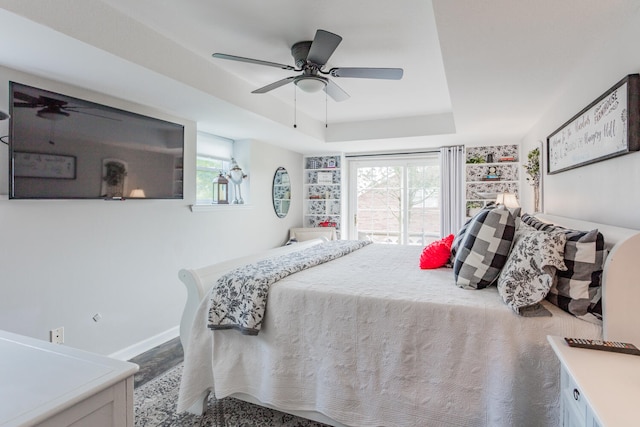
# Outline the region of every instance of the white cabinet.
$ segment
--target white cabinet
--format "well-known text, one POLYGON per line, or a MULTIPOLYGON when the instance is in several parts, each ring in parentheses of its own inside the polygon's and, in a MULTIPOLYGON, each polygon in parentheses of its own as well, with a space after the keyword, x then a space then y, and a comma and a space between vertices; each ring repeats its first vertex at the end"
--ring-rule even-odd
POLYGON ((133 427, 133 375, 138 369, 137 365, 86 352, 61 345, 57 345, 4 331, 0 331, 0 427, 16 426, 133 427))
POLYGON ((329 226, 335 227, 339 237, 341 221, 341 156, 320 156, 304 157, 304 188, 303 227, 309 227, 329 226))
POLYGON ((569 347, 562 337, 554 337, 548 336, 548 340, 561 364, 561 393, 560 398, 562 419, 560 425, 566 427, 611 427, 640 425, 638 413, 640 398, 640 356, 631 355, 588 349, 569 347))
POLYGON ((466 165, 465 169, 466 187, 467 215, 471 216, 469 211, 483 206, 490 201, 495 201, 495 193, 514 193, 519 199, 520 177, 519 145, 499 145, 492 146, 466 147, 466 165))

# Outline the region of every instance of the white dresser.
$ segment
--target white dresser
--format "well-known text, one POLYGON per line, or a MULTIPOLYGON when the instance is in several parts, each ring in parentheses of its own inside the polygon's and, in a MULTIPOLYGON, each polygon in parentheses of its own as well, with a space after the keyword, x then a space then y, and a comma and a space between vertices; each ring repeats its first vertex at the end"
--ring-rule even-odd
POLYGON ((583 426, 596 427, 640 426, 640 356, 631 355, 595 350, 569 347, 562 337, 549 336, 548 340, 561 363, 561 405, 562 421, 559 425, 566 427, 583 426))
POLYGON ((96 427, 109 426, 114 427, 133 426, 133 374, 139 369, 136 364, 121 361, 79 350, 7 332, 0 330, 0 426, 53 426, 96 427))

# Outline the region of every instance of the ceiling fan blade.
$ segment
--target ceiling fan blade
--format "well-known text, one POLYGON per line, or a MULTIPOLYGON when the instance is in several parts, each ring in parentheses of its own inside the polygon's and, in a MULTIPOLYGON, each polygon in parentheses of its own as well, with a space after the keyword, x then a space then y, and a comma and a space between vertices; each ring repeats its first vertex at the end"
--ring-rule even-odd
POLYGON ((293 81, 296 77, 287 77, 258 89, 257 89, 251 92, 254 93, 265 93, 289 83, 293 81))
MULTIPOLYGON (((24 93, 22 92, 18 91, 14 92, 14 98, 26 101, 30 104, 42 105, 42 103, 41 99, 24 93)), ((14 105, 15 107, 15 102, 14 105)))
POLYGON ((342 40, 341 36, 332 33, 324 30, 318 29, 308 53, 307 60, 321 67, 325 65, 342 40))
POLYGON ((368 68, 348 67, 346 68, 332 68, 329 72, 330 75, 334 77, 347 78, 358 78, 381 79, 400 80, 403 76, 403 68, 368 68))
POLYGON ((295 68, 289 65, 282 64, 254 59, 231 55, 220 53, 215 53, 211 55, 215 58, 245 62, 254 64, 274 67, 283 69, 288 70, 295 70, 295 68))
POLYGON ((63 108, 63 110, 70 112, 88 115, 101 118, 110 120, 115 121, 122 121, 121 119, 115 118, 110 117, 98 114, 91 113, 82 111, 74 110, 67 108, 63 108))
POLYGON ((14 102, 14 107, 31 108, 42 107, 42 104, 27 102, 21 103, 23 102, 14 102))
POLYGON ((333 99, 337 102, 345 101, 351 97, 341 88, 331 80, 327 79, 327 82, 324 91, 333 99))

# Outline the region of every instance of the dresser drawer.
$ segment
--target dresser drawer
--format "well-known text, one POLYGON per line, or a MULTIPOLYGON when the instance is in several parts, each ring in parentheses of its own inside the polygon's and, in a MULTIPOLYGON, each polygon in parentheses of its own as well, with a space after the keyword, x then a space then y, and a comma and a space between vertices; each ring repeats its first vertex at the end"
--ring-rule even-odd
POLYGON ((561 397, 563 417, 565 426, 582 426, 586 425, 586 421, 588 409, 586 401, 577 385, 573 379, 563 366, 561 373, 561 397))

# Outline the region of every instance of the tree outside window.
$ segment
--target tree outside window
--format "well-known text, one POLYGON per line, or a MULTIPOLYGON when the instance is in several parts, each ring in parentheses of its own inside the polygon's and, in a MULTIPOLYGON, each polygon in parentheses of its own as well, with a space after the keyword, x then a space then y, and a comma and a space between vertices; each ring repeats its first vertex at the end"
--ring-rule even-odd
POLYGON ((211 204, 213 200, 213 180, 219 175, 220 171, 226 172, 229 170, 230 164, 229 160, 203 156, 197 156, 196 170, 196 204, 211 204))

